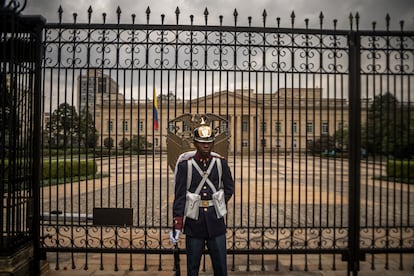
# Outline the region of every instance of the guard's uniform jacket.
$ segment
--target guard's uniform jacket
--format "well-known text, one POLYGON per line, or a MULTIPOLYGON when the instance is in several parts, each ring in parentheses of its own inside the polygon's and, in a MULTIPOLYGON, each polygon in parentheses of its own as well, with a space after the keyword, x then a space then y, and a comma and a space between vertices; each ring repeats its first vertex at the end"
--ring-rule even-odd
MULTIPOLYGON (((226 228, 224 218, 217 219, 217 217, 214 206, 206 206, 208 201, 211 201, 213 192, 207 183, 205 183, 202 188, 200 194, 202 202, 200 209, 198 220, 194 220, 189 218, 185 218, 184 229, 183 231, 186 235, 197 238, 210 238, 225 234, 226 232, 226 228)), ((187 160, 184 160, 179 163, 175 181, 175 199, 173 205, 173 215, 175 219, 181 220, 183 219, 186 200, 187 182, 187 168, 188 164, 187 160)), ((226 160, 217 156, 217 162, 222 162, 222 180, 224 188, 225 198, 226 204, 233 194, 234 190, 234 183, 229 166, 226 160)), ((198 171, 193 167, 192 172, 191 184, 189 190, 191 192, 195 192, 202 178, 198 171)), ((189 158, 194 158, 197 163, 202 170, 206 171, 212 159, 212 156, 203 159, 197 153, 195 156, 189 158)), ((219 176, 217 166, 217 164, 215 164, 209 175, 209 179, 214 185, 217 190, 219 189, 219 176)))

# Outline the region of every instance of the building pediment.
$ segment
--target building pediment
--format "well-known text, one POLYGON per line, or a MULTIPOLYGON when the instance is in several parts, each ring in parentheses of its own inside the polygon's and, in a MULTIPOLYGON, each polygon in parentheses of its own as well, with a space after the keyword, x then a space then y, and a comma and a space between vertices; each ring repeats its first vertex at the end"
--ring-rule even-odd
POLYGON ((256 104, 255 94, 252 89, 250 91, 246 89, 246 90, 227 91, 223 91, 215 92, 211 95, 207 95, 206 97, 202 97, 195 99, 191 100, 191 104, 197 104, 204 107, 206 102, 208 106, 221 104, 222 106, 223 104, 231 106, 245 106, 252 105, 256 104))

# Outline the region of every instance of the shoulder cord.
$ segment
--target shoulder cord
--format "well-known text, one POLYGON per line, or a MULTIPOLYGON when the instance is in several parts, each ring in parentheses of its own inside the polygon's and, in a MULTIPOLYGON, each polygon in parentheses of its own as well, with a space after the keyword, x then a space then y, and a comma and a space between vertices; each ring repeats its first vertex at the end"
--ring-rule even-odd
MULTIPOLYGON (((189 159, 188 162, 188 168, 192 167, 194 166, 197 170, 203 177, 197 188, 194 193, 199 194, 202 188, 202 187, 207 180, 208 183, 208 177, 213 167, 215 162, 215 158, 214 157, 205 173, 204 173, 194 160, 195 159, 189 159)), ((187 181, 187 190, 189 190, 191 183, 192 174, 188 174, 187 181)))
POLYGON ((209 185, 213 192, 214 193, 217 191, 214 185, 208 177, 215 163, 217 164, 218 173, 219 177, 219 189, 223 189, 223 184, 221 180, 222 175, 222 171, 221 160, 214 157, 213 158, 207 171, 203 172, 196 162, 195 163, 194 159, 188 160, 187 181, 187 190, 188 190, 191 184, 192 172, 192 168, 193 164, 194 166, 198 172, 203 177, 195 192, 198 195, 201 190, 202 186, 206 181, 208 185, 209 185))

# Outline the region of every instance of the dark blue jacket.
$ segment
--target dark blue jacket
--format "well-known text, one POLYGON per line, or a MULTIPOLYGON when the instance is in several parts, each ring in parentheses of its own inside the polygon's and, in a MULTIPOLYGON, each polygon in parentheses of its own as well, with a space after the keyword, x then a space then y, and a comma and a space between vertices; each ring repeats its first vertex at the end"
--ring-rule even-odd
MULTIPOLYGON (((184 227, 184 233, 189 236, 199 238, 209 238, 218 236, 226 233, 226 228, 224 218, 217 219, 217 217, 214 206, 206 208, 200 208, 199 218, 196 220, 185 218, 184 227)), ((187 168, 188 164, 187 160, 183 160, 178 166, 175 182, 175 197, 173 207, 173 217, 183 217, 186 199, 187 183, 187 168)), ((217 162, 222 162, 222 180, 224 187, 226 204, 233 194, 234 190, 234 181, 232 177, 230 169, 226 160, 221 158, 217 158, 217 162)), ((194 192, 197 188, 202 178, 196 168, 192 168, 192 179, 189 191, 194 192)), ((210 181, 214 184, 218 191, 219 186, 219 178, 217 164, 215 164, 209 176, 210 181)), ((206 182, 200 192, 201 200, 211 200, 213 192, 206 182)), ((201 161, 194 157, 195 160, 201 168, 208 167, 212 159, 210 158, 205 165, 201 161)))

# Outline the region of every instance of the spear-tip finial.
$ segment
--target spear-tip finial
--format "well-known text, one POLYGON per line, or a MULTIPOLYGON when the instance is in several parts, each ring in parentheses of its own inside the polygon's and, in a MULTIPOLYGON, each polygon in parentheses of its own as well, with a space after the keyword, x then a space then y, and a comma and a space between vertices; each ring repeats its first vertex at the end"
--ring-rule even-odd
POLYGON ((234 9, 233 15, 234 17, 234 25, 238 24, 237 23, 237 19, 238 15, 237 9, 234 9))
POLYGON ((121 12, 120 6, 118 6, 116 12, 117 14, 117 18, 119 24, 120 20, 120 19, 122 11, 121 12))
POLYGON ((358 31, 359 29, 359 18, 360 20, 359 12, 357 12, 355 16, 356 28, 358 31))
POLYGON ((293 28, 295 19, 296 16, 294 12, 293 10, 290 17, 291 17, 291 25, 293 28))
POLYGON ((266 26, 266 23, 267 13, 266 9, 264 9, 262 14, 263 20, 263 25, 266 26))
POLYGON ((62 22, 62 18, 63 10, 62 6, 60 5, 58 9, 58 15, 60 24, 62 22))
POLYGON ((179 7, 177 6, 175 11, 176 17, 176 23, 178 26, 179 21, 179 17, 180 11, 179 7))
POLYGON ((149 6, 148 6, 145 13, 146 13, 147 23, 148 25, 150 16, 151 11, 149 6))
POLYGON ((207 6, 204 11, 205 23, 207 26, 209 12, 207 8, 207 6))
POLYGON ((321 11, 319 15, 319 20, 321 28, 322 27, 324 18, 324 15, 322 11, 321 11))
POLYGON ((92 11, 92 6, 90 5, 87 11, 88 15, 88 23, 92 22, 91 21, 91 18, 93 10, 92 11))
POLYGON ((386 22, 386 26, 387 30, 389 30, 390 22, 390 17, 389 13, 387 13, 385 18, 386 22))

